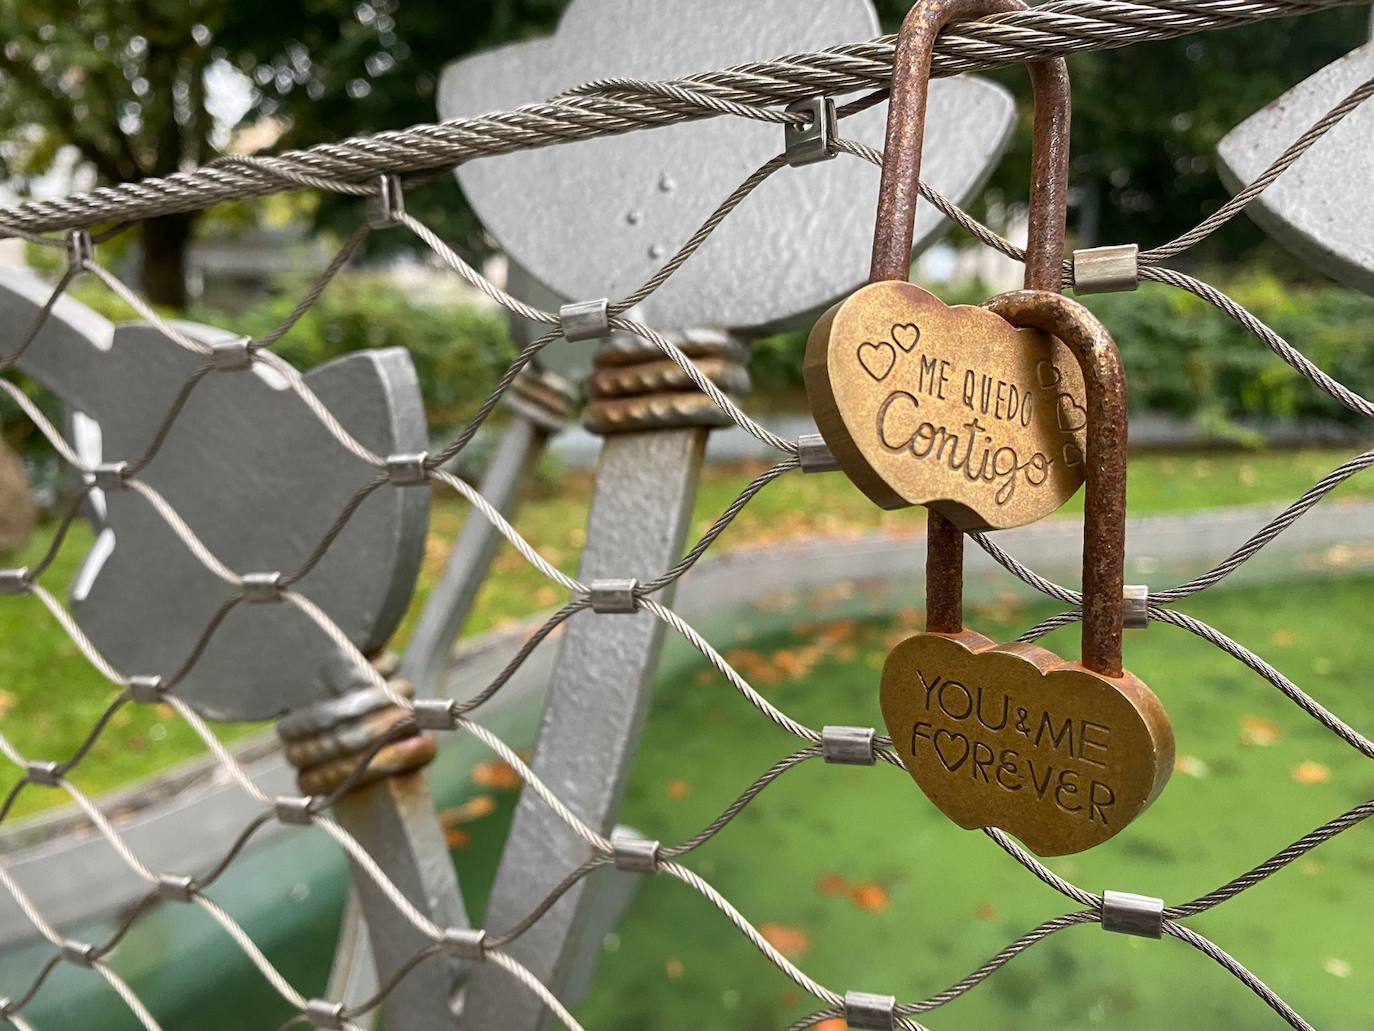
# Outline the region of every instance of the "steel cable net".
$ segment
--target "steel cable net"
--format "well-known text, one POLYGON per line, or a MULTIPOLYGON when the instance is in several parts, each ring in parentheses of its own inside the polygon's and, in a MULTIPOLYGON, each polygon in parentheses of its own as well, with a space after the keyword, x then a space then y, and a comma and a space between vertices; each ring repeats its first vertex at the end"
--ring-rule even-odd
MULTIPOLYGON (((67 250, 68 266, 34 323, 0 355, 0 372, 10 372, 38 336, 54 305, 79 275, 96 278, 175 344, 203 358, 168 410, 147 453, 91 467, 9 377, 0 385, 83 481, 45 556, 32 568, 0 571, 4 604, 39 604, 119 693, 72 756, 56 759, 23 756, 0 732, 0 752, 24 773, 0 805, 2 823, 24 789, 63 790, 122 861, 147 884, 147 893, 105 942, 70 941, 43 916, 0 860, 0 884, 54 951, 25 992, 0 1001, 0 1018, 28 1030, 24 1011, 61 962, 96 970, 144 1028, 159 1028, 157 1017, 107 961, 134 924, 162 900, 195 906, 221 927, 296 1014, 284 1025, 355 1028, 422 959, 445 950, 497 965, 512 975, 512 990, 533 992, 569 1029, 582 1026, 540 981, 505 950, 582 878, 617 861, 617 845, 575 816, 508 745, 467 716, 498 693, 528 656, 561 624, 593 607, 592 587, 555 569, 474 487, 441 467, 467 446, 524 367, 564 336, 559 314, 524 303, 485 278, 425 225, 385 201, 401 184, 378 176, 418 170, 410 189, 460 159, 714 115, 795 121, 778 102, 821 93, 883 87, 891 60, 890 39, 665 83, 613 80, 588 85, 544 105, 270 158, 238 158, 197 172, 0 210, 0 233, 67 250), (525 559, 570 596, 490 682, 467 700, 413 703, 387 682, 324 611, 292 587, 321 559, 367 496, 381 490, 408 489, 415 481, 353 438, 300 376, 271 351, 376 229, 413 233, 448 268, 508 310, 550 329, 522 350, 468 426, 447 447, 424 458, 421 480, 452 490, 488 519, 525 559), (97 261, 100 242, 129 223, 156 213, 303 187, 356 195, 372 208, 289 316, 273 331, 244 345, 247 361, 275 369, 330 435, 357 459, 363 484, 302 566, 268 582, 226 566, 140 473, 176 429, 177 417, 199 382, 222 373, 210 348, 175 329, 97 261), (474 931, 438 926, 415 906, 329 810, 357 781, 372 754, 418 727, 474 736, 507 764, 586 843, 587 858, 515 926, 474 931), (300 609, 370 683, 409 715, 371 749, 353 775, 328 796, 270 797, 176 691, 233 607, 267 600, 300 609), (323 829, 429 943, 371 997, 358 1004, 307 998, 280 973, 238 922, 210 895, 217 880, 261 829, 274 821, 323 829), (42 580, 92 489, 122 489, 138 494, 205 568, 225 583, 225 600, 178 669, 120 671, 105 659, 42 580), (165 703, 194 730, 227 775, 262 807, 214 867, 199 872, 150 870, 70 775, 124 706, 165 703), (117 228, 93 236, 83 227, 111 223, 117 228)), ((826 754, 822 731, 803 725, 770 703, 684 619, 654 597, 690 569, 758 493, 800 467, 797 442, 776 435, 744 413, 668 337, 624 315, 670 277, 759 184, 789 167, 780 154, 746 179, 643 287, 609 304, 609 325, 660 348, 738 426, 780 453, 779 462, 752 482, 678 563, 658 577, 636 582, 633 603, 684 637, 757 712, 803 745, 760 775, 715 821, 677 846, 656 846, 643 869, 678 880, 719 913, 821 1007, 788 1031, 852 1015, 853 997, 819 983, 776 949, 721 893, 679 861, 715 835, 779 777, 826 754)), ((943 74, 1320 9, 1338 4, 1200 0, 1133 4, 1062 0, 1031 11, 960 25, 941 37, 936 71, 943 74)), ((1344 481, 1374 463, 1374 450, 1343 463, 1206 573, 1149 597, 1148 618, 1195 634, 1243 663, 1366 758, 1374 758, 1374 744, 1246 647, 1173 606, 1215 585, 1246 562, 1344 481)), ((1374 419, 1374 402, 1347 389, 1233 300, 1206 284, 1159 265, 1223 226, 1374 90, 1374 81, 1363 84, 1306 132, 1253 184, 1190 233, 1141 254, 1140 278, 1193 292, 1241 324, 1318 389, 1353 411, 1374 419)), ((1164 906, 1161 931, 1219 963, 1294 1028, 1310 1028, 1302 1016, 1228 953, 1183 922, 1229 900, 1374 813, 1373 800, 1331 819, 1270 858, 1196 899, 1164 906)), ((944 991, 887 1008, 892 1027, 921 1028, 916 1019, 974 988, 1012 958, 1067 927, 1104 921, 1103 899, 1052 872, 1002 831, 989 829, 985 836, 1073 907, 1016 939, 944 991)), ((1080 618, 1081 595, 1032 571, 985 536, 973 538, 1013 575, 1071 608, 1024 633, 1027 642, 1080 618)), ((1023 252, 922 183, 922 195, 982 243, 1020 260, 1023 252)), ((841 138, 836 158, 882 162, 874 149, 841 138)), ((874 736, 871 759, 901 767, 888 739, 874 736)))

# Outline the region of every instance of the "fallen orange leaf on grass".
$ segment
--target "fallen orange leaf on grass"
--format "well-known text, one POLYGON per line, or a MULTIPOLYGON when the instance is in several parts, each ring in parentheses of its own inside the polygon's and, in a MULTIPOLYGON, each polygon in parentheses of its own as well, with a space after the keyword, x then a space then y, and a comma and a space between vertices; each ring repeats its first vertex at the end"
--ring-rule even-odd
POLYGON ((836 644, 850 639, 855 633, 857 626, 856 621, 852 619, 845 619, 830 624, 820 630, 819 636, 822 641, 829 644, 836 644))
POLYGON ((690 785, 687 781, 679 779, 670 782, 664 787, 665 794, 669 799, 676 800, 680 800, 686 797, 690 792, 690 785))
POLYGON ((845 1020, 838 1018, 834 1018, 822 1022, 814 1027, 814 1031, 846 1031, 848 1026, 845 1020))
POLYGON ((1209 768, 1204 761, 1196 757, 1182 754, 1177 754, 1175 761, 1175 770, 1182 774, 1200 779, 1208 776, 1209 768))
POLYGON ((816 886, 817 893, 824 896, 839 896, 847 894, 849 890, 848 882, 842 874, 836 873, 825 874, 818 880, 816 886))
POLYGON ((851 900, 861 908, 870 912, 878 913, 886 909, 889 901, 888 895, 883 886, 870 882, 854 886, 850 894, 851 900))
POLYGON ((443 810, 439 814, 439 821, 445 826, 453 826, 474 821, 489 815, 494 812, 497 806, 495 799, 490 795, 482 794, 475 796, 459 806, 443 810))
POLYGON ((489 760, 477 763, 472 770, 471 777, 474 783, 480 787, 498 790, 513 790, 519 787, 521 783, 520 775, 510 766, 501 760, 489 760))
POLYGON ((1296 765, 1291 771, 1292 779, 1299 784, 1307 786, 1324 784, 1332 778, 1331 770, 1326 765, 1315 761, 1306 761, 1296 765))
POLYGON ((778 923, 765 922, 759 926, 760 935, 787 958, 797 958, 808 952, 811 947, 811 941, 806 932, 802 929, 778 923))
POLYGON ((1241 717, 1240 726, 1240 742, 1241 746, 1266 747, 1278 740, 1281 735, 1280 727, 1271 721, 1254 715, 1245 714, 1241 717))

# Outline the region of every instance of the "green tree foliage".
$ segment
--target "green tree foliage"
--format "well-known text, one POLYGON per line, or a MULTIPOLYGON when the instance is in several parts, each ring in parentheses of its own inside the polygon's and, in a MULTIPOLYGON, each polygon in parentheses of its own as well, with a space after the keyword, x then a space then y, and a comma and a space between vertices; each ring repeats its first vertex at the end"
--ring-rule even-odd
MULTIPOLYGON (((1208 432, 1247 441, 1244 425, 1250 420, 1281 422, 1331 421, 1356 428, 1365 421, 1310 383, 1236 322, 1204 300, 1184 291, 1157 284, 1145 284, 1137 292, 1094 295, 1082 299, 1113 335, 1125 363, 1132 410, 1194 419, 1208 432)), ((1287 283, 1268 271, 1254 271, 1237 278, 1222 278, 1217 269, 1206 269, 1203 276, 1259 318, 1313 362, 1362 397, 1374 396, 1374 341, 1364 329, 1374 311, 1374 300, 1338 286, 1287 283)), ((753 343, 751 364, 756 396, 799 396, 805 333, 795 332, 771 336, 753 343)), ((988 296, 974 286, 944 297, 951 303, 978 303, 988 296)))
MULTIPOLYGON (((274 146, 285 149, 434 119, 434 90, 441 65, 466 52, 549 26, 563 5, 555 0, 101 0, 0 0, 0 140, 5 173, 22 181, 47 171, 62 145, 72 145, 101 181, 114 183, 167 174, 206 163, 230 145, 232 127, 216 120, 207 106, 207 70, 237 68, 253 83, 247 109, 233 114, 239 125, 272 118, 283 131, 274 146)), ((168 215, 142 225, 143 287, 154 302, 178 308, 186 305, 185 255, 196 220, 193 215, 168 215)), ((452 183, 439 183, 417 198, 429 220, 463 239, 476 230, 452 183)))
MULTIPOLYGON (((1228 131, 1301 80, 1353 49, 1366 38, 1367 8, 1349 7, 1180 38, 1074 55, 1067 60, 1073 89, 1072 182, 1075 204, 1072 215, 1084 245, 1127 241, 1162 242, 1195 225, 1230 196, 1218 178, 1213 159, 1216 145, 1228 131)), ((1029 180, 1032 102, 1025 70, 1010 67, 990 74, 1017 96, 1022 119, 1013 145, 990 184, 1010 200, 1025 199, 1029 180)), ((1247 220, 1238 220, 1222 240, 1199 253, 1203 259, 1249 255, 1263 238, 1247 220)), ((910 4, 902 0, 877 0, 885 28, 895 32, 910 4)))
MULTIPOLYGON (((205 164, 231 144, 233 127, 268 120, 281 132, 272 147, 280 150, 433 120, 437 76, 445 63, 469 52, 553 29, 565 0, 0 0, 0 161, 10 177, 22 181, 47 170, 61 145, 76 146, 85 164, 104 182, 121 182, 205 164), (213 117, 207 107, 206 70, 238 69, 253 84, 246 109, 213 117)), ((1194 223, 1226 196, 1211 165, 1212 150, 1224 132, 1298 80, 1353 47, 1364 35, 1364 9, 1348 8, 1184 39, 1075 56, 1070 63, 1075 85, 1074 180, 1079 237, 1091 241, 1163 239, 1194 223)), ((142 225, 143 286, 154 301, 177 308, 186 305, 185 257, 196 216, 171 214, 142 225)), ((483 248, 480 229, 450 176, 408 196, 409 208, 470 254, 483 248)), ((1024 198, 1028 171, 1030 105, 1023 70, 993 72, 1022 98, 1022 125, 1011 154, 999 169, 993 184, 1008 199, 1024 198)), ((322 224, 341 224, 356 219, 356 203, 325 197, 315 213, 322 224)), ((903 0, 877 0, 886 28, 895 29, 909 5, 903 0)), ((1261 239, 1252 227, 1231 229, 1226 239, 1244 251, 1261 239)), ((405 245, 404 234, 382 234, 373 246, 405 245)), ((607 50, 607 74, 614 73, 614 50, 607 50)))

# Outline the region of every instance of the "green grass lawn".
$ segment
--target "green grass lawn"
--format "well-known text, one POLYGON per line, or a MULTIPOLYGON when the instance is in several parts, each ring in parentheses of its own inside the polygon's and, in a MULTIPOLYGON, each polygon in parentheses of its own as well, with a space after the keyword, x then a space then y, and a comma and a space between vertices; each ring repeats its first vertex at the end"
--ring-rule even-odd
MULTIPOLYGON (((813 760, 777 781, 711 842, 684 859, 808 973, 832 988, 893 992, 908 1001, 945 989, 1020 934, 1072 907, 978 834, 949 825, 899 769, 832 767, 813 760)), ((1180 758, 1173 778, 1153 807, 1115 839, 1088 853, 1051 860, 1051 867, 1093 892, 1109 887, 1183 901, 1219 886, 1332 817, 1374 796, 1374 769, 1248 669, 1185 632, 1160 625, 1126 635, 1126 664, 1157 691, 1172 717, 1180 758)), ((1223 970, 1179 942, 1123 938, 1084 925, 1042 942, 967 995, 923 1019, 933 1031, 1023 1029, 1278 1029, 1283 1023, 1223 970)), ((684 885, 660 875, 642 881, 624 922, 605 940, 592 993, 574 1009, 589 1031, 774 1031, 816 1006, 762 958, 718 912, 684 885)), ((1368 902, 1374 879, 1373 823, 1347 831, 1244 895, 1187 924, 1229 950, 1324 1031, 1362 1031, 1370 1026, 1374 949, 1368 933, 1368 902)), ((699 626, 773 703, 810 725, 878 722, 877 671, 888 649, 921 622, 902 585, 837 584, 814 593, 770 596, 744 612, 719 612, 699 626)), ((670 637, 622 815, 625 822, 672 845, 710 822, 760 773, 799 744, 765 721, 681 640, 670 637)), ((1180 607, 1248 644, 1359 730, 1374 730, 1365 622, 1374 576, 1314 566, 1315 580, 1208 591, 1180 607)), ((143 919, 112 960, 168 1027, 276 1027, 289 1016, 279 995, 201 913, 174 906, 143 919)), ((215 891, 292 983, 310 995, 323 991, 346 872, 332 843, 285 837, 241 857, 215 891), (270 872, 295 870, 290 893, 270 872)), ((492 760, 471 768, 453 752, 441 754, 433 782, 472 916, 480 920, 520 781, 492 760)), ((127 1011, 106 990, 78 998, 76 969, 60 967, 30 1012, 37 1026, 132 1028, 127 1011)), ((1023 591, 971 608, 970 625, 1005 641, 1054 609, 1023 591)), ((1077 633, 1066 629, 1045 642, 1063 655, 1076 653, 1077 633)), ((86 936, 102 941, 113 925, 86 936)))
MULTIPOLYGON (((1239 505, 1290 502, 1356 452, 1328 448, 1281 451, 1144 452, 1133 455, 1129 466, 1128 511, 1133 515, 1173 513, 1239 505)), ((857 535, 870 532, 924 533, 925 514, 923 508, 890 512, 877 508, 840 474, 807 476, 795 471, 770 484, 750 503, 713 547, 712 554, 823 535, 857 535)), ((515 524, 547 557, 566 572, 573 573, 585 538, 586 515, 591 492, 591 474, 579 473, 561 477, 544 476, 535 494, 521 510, 515 524)), ((472 627, 474 631, 510 624, 533 610, 558 604, 563 594, 506 546, 496 560, 495 571, 502 575, 489 581, 480 596, 472 627)), ((693 538, 700 534, 767 465, 755 463, 711 468, 705 474, 694 509, 693 538)), ((433 511, 431 538, 418 598, 443 567, 449 541, 467 515, 467 505, 441 496, 433 511)), ((1374 497, 1374 474, 1355 475, 1324 502, 1374 497)), ((1060 511, 1065 514, 1082 514, 1081 492, 1060 511)))
MULTIPOLYGON (((23 598, 0 601, 0 728, 23 753, 34 758, 64 758, 75 750, 115 693, 92 669, 37 601, 23 598)), ((1274 452, 1219 452, 1212 455, 1145 453, 1133 456, 1130 473, 1130 512, 1143 514, 1292 500, 1352 453, 1324 449, 1274 452)), ((792 472, 763 490, 716 545, 717 552, 821 535, 859 534, 877 530, 920 533, 925 522, 921 510, 883 512, 866 500, 841 475, 807 476, 792 472)), ((198 738, 168 710, 129 706, 120 712, 73 777, 83 788, 97 793, 205 751, 198 738)), ((515 521, 518 527, 552 563, 574 572, 582 544, 592 481, 590 473, 542 477, 515 521)), ((468 632, 503 626, 561 602, 564 595, 507 546, 496 558, 493 576, 482 591, 468 632)), ((452 537, 469 513, 464 503, 445 493, 436 498, 419 589, 395 643, 400 648, 447 556, 452 537)), ((694 536, 704 530, 764 465, 711 467, 704 476, 694 515, 694 536)), ((77 525, 42 582, 62 597, 92 539, 88 530, 77 525)), ((62 802, 60 792, 25 790, 12 813, 19 816, 62 802)), ((46 528, 21 553, 0 556, 0 566, 33 564, 47 547, 52 528, 46 528)), ((1374 496, 1374 477, 1357 477, 1336 492, 1336 499, 1374 496)), ((0 791, 7 791, 18 775, 6 764, 0 765, 0 791)), ((255 727, 221 727, 226 738, 240 737, 255 727)), ((1081 510, 1081 496, 1066 506, 1065 512, 1081 510)))
MULTIPOLYGON (((900 769, 830 767, 814 761, 786 774, 715 839, 685 859, 810 974, 837 991, 854 988, 918 999, 950 986, 1020 934, 1073 905, 1034 879, 987 839, 946 822, 900 769)), ((1183 901, 1219 886, 1341 812, 1374 796, 1374 767, 1240 664, 1182 630, 1159 625, 1127 636, 1126 664, 1157 691, 1174 721, 1179 759, 1173 779, 1151 809, 1117 838, 1085 854, 1049 861, 1054 869, 1094 893, 1108 887, 1183 901)), ((1016 1028, 1263 1028, 1284 1026, 1265 1005, 1211 961, 1179 942, 1124 938, 1085 925, 1042 942, 971 993, 925 1018, 934 1031, 1016 1028)), ((625 922, 606 943, 596 990, 577 1012, 588 1028, 738 1031, 779 1027, 818 1007, 767 962, 706 902, 679 882, 658 876, 644 883, 625 922)), ((1231 951, 1321 1029, 1364 1029, 1374 1025, 1374 940, 1369 936, 1368 907, 1374 885, 1374 824, 1347 832, 1240 897, 1188 924, 1231 951)), ((623 815, 625 821, 664 843, 680 842, 704 826, 796 742, 770 726, 693 653, 677 642, 670 646, 623 815)), ((1365 620, 1374 580, 1355 578, 1204 594, 1181 608, 1246 642, 1359 730, 1374 731, 1367 635, 1351 631, 1365 620)), ((735 640, 731 654, 772 702, 806 723, 880 724, 876 669, 912 615, 874 619, 827 618, 803 597, 787 608, 702 628, 735 640)), ((1054 609, 1038 602, 976 611, 970 624, 1004 641, 1054 609)), ((1077 654, 1077 631, 1065 630, 1046 640, 1059 654, 1077 654)))

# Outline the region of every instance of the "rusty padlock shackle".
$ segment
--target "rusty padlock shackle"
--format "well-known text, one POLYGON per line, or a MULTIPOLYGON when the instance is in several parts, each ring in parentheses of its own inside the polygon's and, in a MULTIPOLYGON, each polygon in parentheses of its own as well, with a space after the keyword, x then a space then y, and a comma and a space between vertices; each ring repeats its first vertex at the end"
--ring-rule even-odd
MULTIPOLYGON (((871 282, 908 279, 919 189, 920 164, 934 45, 939 32, 952 21, 1028 9, 1023 0, 922 0, 912 8, 902 23, 896 47, 870 277, 871 282)), ((1067 204, 1071 98, 1067 66, 1062 58, 1027 63, 1035 96, 1035 107, 1028 237, 1023 284, 1028 289, 1060 291, 1067 204)), ((926 577, 927 630, 952 633, 963 629, 963 532, 933 509, 928 514, 926 577)))
MULTIPOLYGON (((870 276, 870 282, 909 279, 924 131, 934 45, 938 33, 952 21, 1029 9, 1024 0, 920 0, 905 17, 896 44, 870 276)), ((1069 78, 1063 58, 1027 63, 1035 95, 1035 108, 1029 231, 1024 283, 1026 289, 1060 291, 1066 214, 1071 104, 1069 78)))
POLYGON ((1122 621, 1125 545, 1127 414, 1125 377, 1118 349, 1108 331, 1078 301, 1045 291, 1021 290, 1000 294, 983 305, 1015 326, 1040 330, 1057 337, 1073 353, 1082 369, 1086 389, 1087 431, 1084 536, 1082 571, 1083 620, 1080 664, 1087 669, 1113 678, 1122 675, 1122 621))

